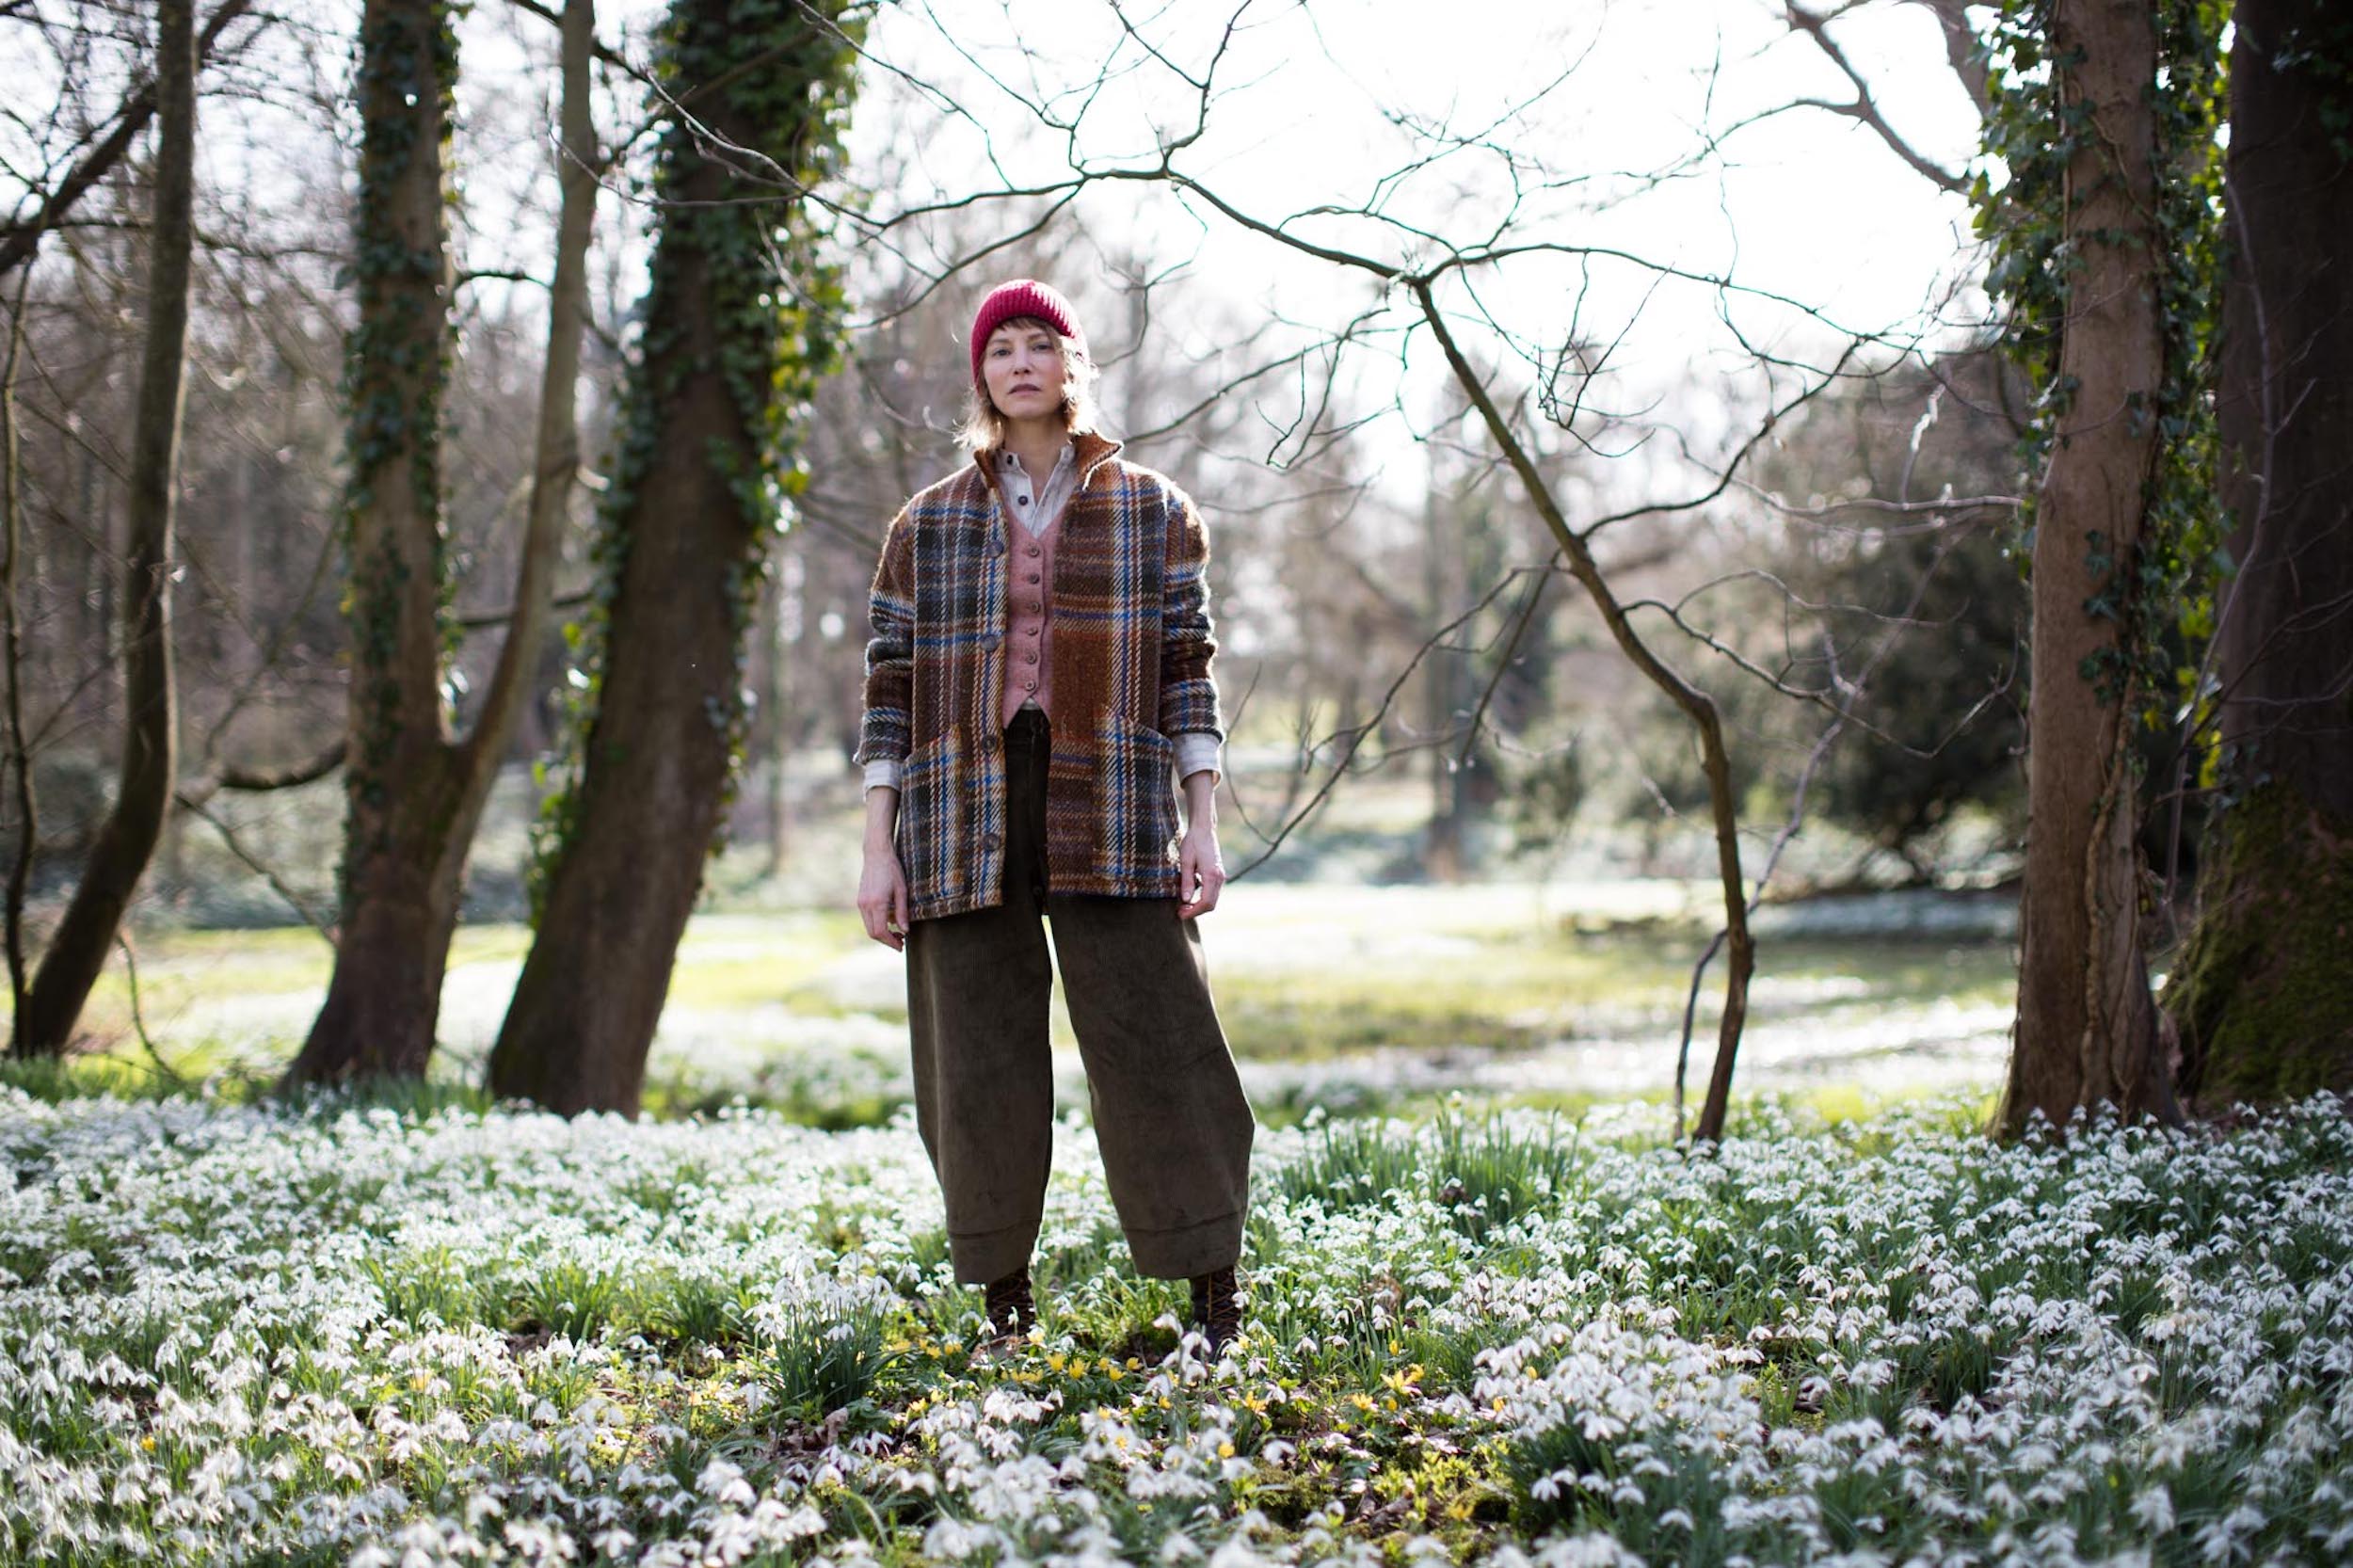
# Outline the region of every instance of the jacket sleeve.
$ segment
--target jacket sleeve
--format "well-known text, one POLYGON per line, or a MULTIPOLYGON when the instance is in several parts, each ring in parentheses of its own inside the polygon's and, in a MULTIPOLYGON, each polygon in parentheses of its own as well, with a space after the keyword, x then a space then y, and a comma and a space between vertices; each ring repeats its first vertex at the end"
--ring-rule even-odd
POLYGON ((1216 648, 1208 604, 1208 539, 1197 507, 1185 492, 1171 486, 1165 493, 1167 522, 1160 673, 1160 728, 1172 738, 1197 733, 1222 743, 1224 732, 1211 666, 1216 648))
MULTIPOLYGON (((911 745, 912 650, 914 614, 912 527, 904 510, 888 530, 870 596, 871 637, 867 645, 863 720, 856 760, 863 765, 904 763, 911 745)), ((869 783, 882 781, 870 771, 869 783)))

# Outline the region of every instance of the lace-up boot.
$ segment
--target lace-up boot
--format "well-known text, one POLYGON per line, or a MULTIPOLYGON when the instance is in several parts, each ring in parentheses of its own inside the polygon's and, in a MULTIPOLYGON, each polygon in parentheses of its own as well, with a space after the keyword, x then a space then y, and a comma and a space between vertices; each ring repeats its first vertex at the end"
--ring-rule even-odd
POLYGON ((1208 1341, 1211 1356, 1220 1356, 1240 1335, 1241 1306, 1236 1270, 1230 1266, 1191 1278, 1192 1320, 1208 1341))
POLYGON ((984 1286, 984 1312, 987 1321, 979 1349, 1008 1349, 1022 1339, 1037 1320, 1032 1283, 1026 1265, 1011 1274, 984 1286))

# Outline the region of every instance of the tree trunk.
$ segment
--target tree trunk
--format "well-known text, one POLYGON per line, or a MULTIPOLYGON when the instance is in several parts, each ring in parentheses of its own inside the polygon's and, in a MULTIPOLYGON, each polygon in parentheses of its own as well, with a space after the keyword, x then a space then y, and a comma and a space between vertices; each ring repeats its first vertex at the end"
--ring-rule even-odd
POLYGON ((455 765, 442 733, 440 510, 441 402, 450 350, 450 272, 442 170, 455 50, 438 0, 367 0, 362 12, 359 98, 362 125, 355 242, 359 322, 346 346, 348 392, 347 602, 353 643, 347 721, 346 808, 336 960, 325 1003, 285 1080, 288 1084, 423 1075, 429 1055, 455 896, 440 897, 439 852, 456 800, 455 765))
POLYGON ((783 874, 788 853, 788 824, 787 764, 792 747, 791 722, 787 708, 788 666, 781 643, 783 586, 773 570, 762 584, 754 666, 759 680, 756 733, 759 738, 759 754, 764 760, 762 820, 766 840, 765 875, 772 880, 783 874))
POLYGON ((532 692, 552 614, 552 588, 570 499, 580 468, 577 393, 587 310, 587 262, 603 163, 592 118, 595 0, 566 0, 562 17, 558 242, 526 524, 504 642, 472 731, 460 749, 458 800, 440 866, 453 908, 460 888, 465 860, 506 752, 532 692))
POLYGON ((192 0, 160 0, 154 98, 159 124, 149 270, 149 299, 130 469, 124 604, 124 740, 116 795, 63 919, 53 935, 14 1021, 13 1051, 23 1057, 63 1053, 158 840, 173 786, 175 713, 170 618, 171 557, 190 279, 197 48, 192 0))
MULTIPOLYGON (((1454 744, 1452 731, 1464 656, 1444 645, 1431 649, 1424 662, 1422 683, 1424 698, 1423 730, 1431 799, 1422 854, 1424 877, 1433 883, 1456 884, 1465 878, 1463 820, 1459 771, 1450 767, 1454 744)), ((1463 546, 1467 501, 1460 502, 1452 517, 1442 514, 1438 475, 1433 472, 1429 479, 1423 505, 1424 616, 1431 626, 1447 622, 1455 587, 1447 568, 1457 560, 1463 546)), ((1459 641, 1466 647, 1475 640, 1466 626, 1459 641)))
MULTIPOLYGON (((656 183, 663 214, 645 309, 646 347, 625 394, 617 469, 602 523, 612 582, 595 703, 536 933, 488 1068, 489 1090, 570 1112, 596 1108, 632 1114, 675 957, 730 789, 744 721, 741 662, 774 513, 771 486, 780 423, 807 395, 831 351, 827 317, 809 282, 784 270, 805 216, 774 181, 736 171, 758 159, 708 157, 690 125, 667 130, 656 183)), ((677 0, 673 12, 675 79, 688 85, 695 118, 723 143, 752 150, 805 184, 819 177, 810 149, 825 146, 832 84, 847 73, 840 35, 809 10, 748 23, 723 0, 677 0)))
POLYGON ((2156 294, 2154 128, 2150 102, 2156 77, 2156 39, 2147 0, 2057 0, 2050 50, 2064 112, 2087 105, 2090 122, 2067 166, 2064 225, 2073 261, 2058 362, 2059 384, 2074 389, 2060 413, 2038 504, 2033 557, 2028 774, 2029 825, 2021 915, 2021 957, 2012 1058, 1998 1122, 2014 1134, 2036 1111, 2062 1125, 2075 1109, 2107 1102, 2131 1114, 2175 1114, 2142 949, 2130 728, 2137 701, 2115 616, 2094 613, 2092 601, 2123 598, 2144 527, 2159 435, 2153 418, 2164 368, 2162 328, 2156 294), (2090 678, 2108 660, 2105 690, 2090 678))
POLYGON ((368 0, 363 27, 360 328, 353 345, 351 596, 354 636, 342 918, 329 992, 286 1084, 423 1075, 429 1061, 468 855, 544 635, 561 527, 578 462, 574 405, 599 157, 589 110, 593 13, 591 0, 568 0, 563 19, 563 198, 530 506, 506 637, 472 732, 460 744, 450 739, 440 691, 440 406, 448 344, 448 258, 441 157, 456 55, 441 7, 430 0, 368 0))
POLYGON ((10 984, 12 1021, 23 1016, 28 980, 24 948, 24 917, 39 835, 38 808, 23 699, 27 670, 24 642, 24 617, 19 595, 26 534, 24 524, 21 444, 17 421, 16 385, 25 340, 24 307, 30 272, 17 278, 4 364, 0 364, 0 505, 6 512, 0 526, 0 661, 5 661, 7 771, 13 855, 0 903, 0 945, 4 945, 10 984))
POLYGON ((2230 71, 2231 123, 2225 193, 2229 242, 2217 413, 2223 449, 2220 498, 2232 516, 2235 577, 2220 585, 2214 660, 2222 686, 2217 718, 2226 799, 2201 843, 2198 918, 2165 998, 2181 1037, 2183 1093, 2208 1107, 2353 1088, 2353 172, 2323 114, 2341 87, 2321 73, 2331 28, 2340 51, 2353 31, 2323 0, 2239 0, 2230 71))

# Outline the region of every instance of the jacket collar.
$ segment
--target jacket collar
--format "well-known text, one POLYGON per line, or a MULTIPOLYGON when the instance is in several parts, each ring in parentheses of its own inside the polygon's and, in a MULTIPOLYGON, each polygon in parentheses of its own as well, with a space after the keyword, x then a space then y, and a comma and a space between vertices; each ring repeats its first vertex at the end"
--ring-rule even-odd
MULTIPOLYGON (((1074 457, 1077 478, 1073 493, 1086 489, 1096 471, 1123 449, 1124 443, 1095 431, 1080 431, 1073 434, 1074 457)), ((996 464, 998 448, 991 447, 974 451, 972 460, 985 484, 993 489, 997 485, 996 464)))

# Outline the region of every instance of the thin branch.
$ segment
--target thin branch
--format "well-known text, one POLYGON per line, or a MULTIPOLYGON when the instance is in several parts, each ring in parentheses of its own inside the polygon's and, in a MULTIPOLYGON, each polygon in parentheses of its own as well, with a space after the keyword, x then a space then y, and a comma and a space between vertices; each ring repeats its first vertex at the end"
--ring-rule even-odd
POLYGON ((1809 37, 1855 88, 1854 101, 1844 104, 1813 99, 1805 103, 1859 120, 1874 131, 1887 147, 1911 168, 1950 194, 1967 195, 1968 181, 1941 168, 1915 151, 1880 112, 1868 83, 1828 32, 1830 17, 1810 12, 1792 0, 1784 8, 1792 27, 1809 37))
MULTIPOLYGON (((652 85, 655 79, 649 72, 628 59, 625 56, 599 40, 590 44, 595 58, 647 85, 652 85)), ((507 0, 510 5, 552 24, 561 26, 562 17, 554 8, 536 0, 507 0)))
POLYGON ((228 824, 213 812, 204 801, 181 794, 175 797, 179 807, 206 822, 214 828, 232 854, 256 874, 332 948, 337 944, 331 924, 312 909, 267 865, 247 849, 228 824))
POLYGON ((116 939, 124 962, 130 1011, 135 1033, 158 1075, 177 1087, 185 1088, 189 1081, 165 1060, 149 1032, 144 1019, 135 952, 126 934, 118 930, 116 939))
MULTIPOLYGON (((32 259, 44 234, 54 228, 90 187, 120 161, 156 112, 157 99, 153 79, 145 80, 127 96, 118 109, 112 130, 78 160, 30 218, 0 227, 0 276, 32 259)), ((219 35, 229 24, 250 9, 252 0, 223 0, 202 28, 197 46, 197 59, 200 70, 209 57, 219 35)))
MULTIPOLYGON (((496 610, 468 615, 456 617, 456 625, 461 630, 469 632, 507 626, 519 613, 514 605, 496 610)), ((588 602, 592 590, 582 589, 552 598, 547 606, 553 611, 567 611, 576 609, 588 602)), ((861 545, 870 542, 860 538, 861 545)))
POLYGON ((193 809, 209 803, 219 792, 267 792, 300 787, 327 776, 342 766, 346 758, 347 742, 340 736, 311 758, 280 769, 267 770, 227 767, 209 776, 182 785, 174 796, 182 807, 193 809))
POLYGON ((1424 659, 1453 632, 1472 620, 1524 574, 1547 570, 1545 567, 1526 566, 1511 568, 1474 603, 1433 632, 1417 648, 1388 685, 1369 720, 1327 736, 1309 748, 1307 761, 1312 766, 1314 754, 1346 735, 1346 747, 1323 781, 1305 804, 1289 814, 1271 839, 1263 839, 1266 846, 1261 853, 1231 873, 1229 880, 1238 880, 1273 856, 1290 833, 1316 812, 1341 776, 1347 775, 1367 737, 1377 729, 1424 659))

